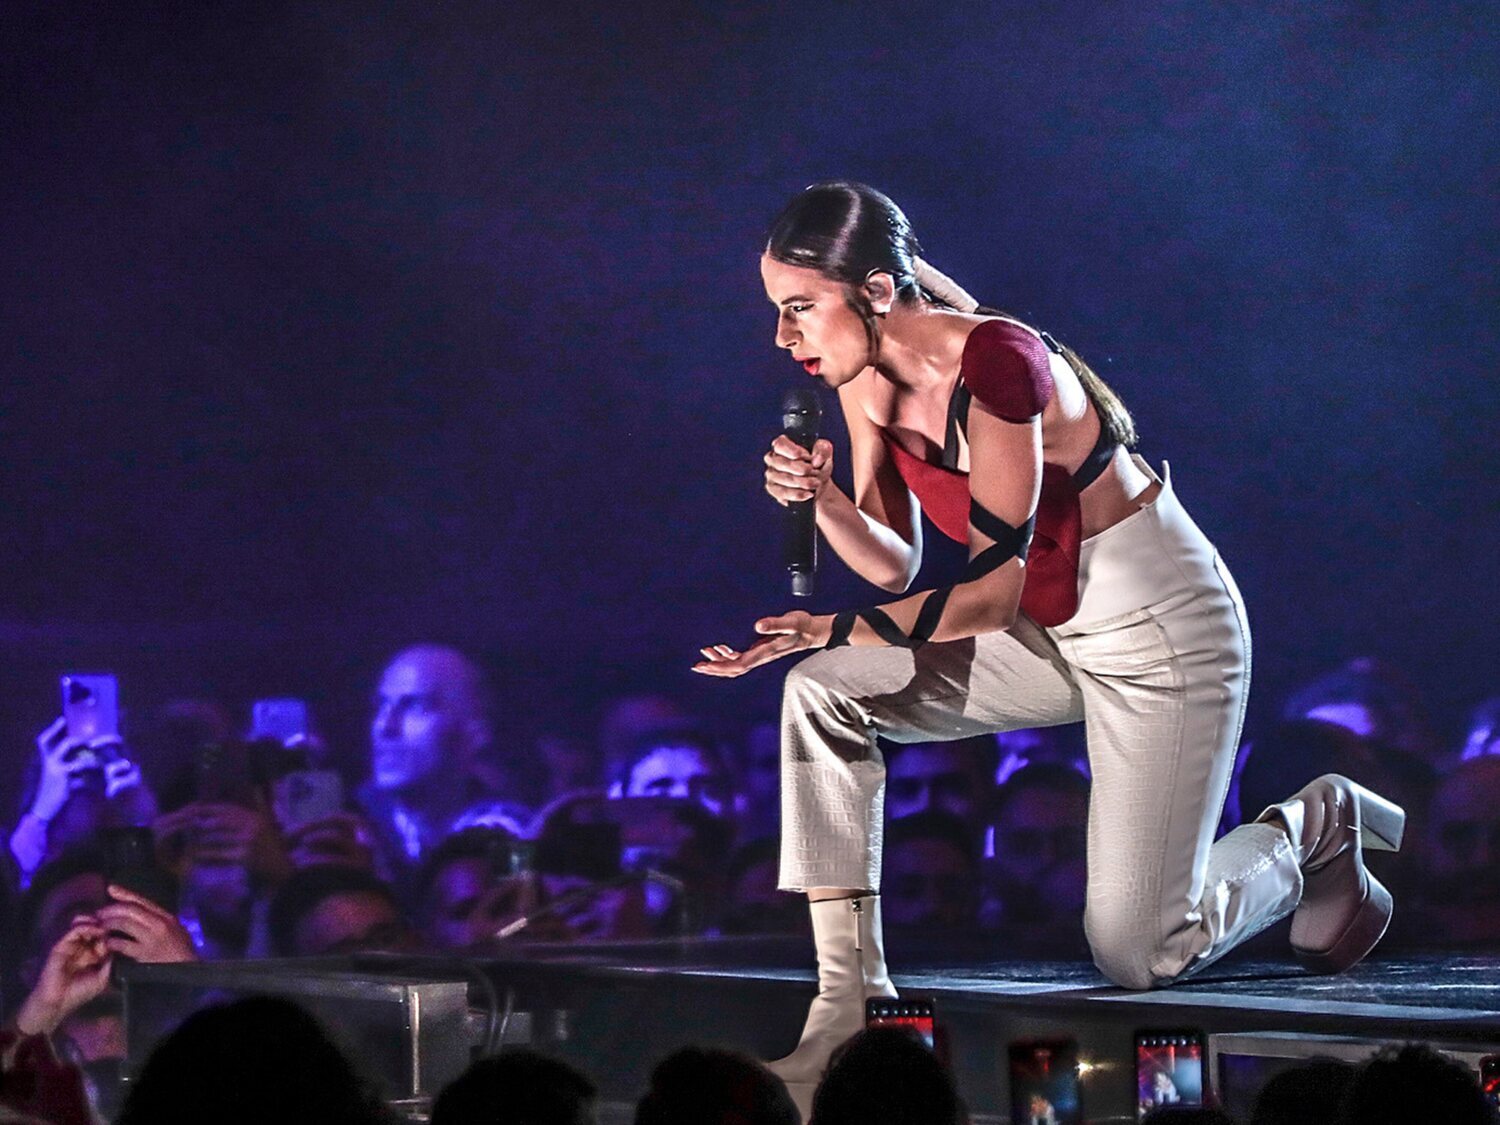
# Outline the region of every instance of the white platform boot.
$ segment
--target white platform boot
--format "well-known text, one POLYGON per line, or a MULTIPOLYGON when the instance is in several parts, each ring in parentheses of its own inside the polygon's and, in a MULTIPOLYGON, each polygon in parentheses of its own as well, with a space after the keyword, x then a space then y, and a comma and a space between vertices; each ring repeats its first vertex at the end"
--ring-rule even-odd
POLYGON ((809 902, 818 964, 819 990, 811 1005, 799 1043, 791 1054, 767 1064, 770 1070, 783 1079, 806 1120, 810 1113, 812 1096, 835 1049, 863 1029, 866 998, 897 996, 885 964, 878 895, 809 902))
POLYGON ((1290 937, 1294 952, 1309 969, 1323 973, 1339 973, 1358 963, 1374 948, 1388 927, 1394 909, 1390 893, 1364 866, 1363 849, 1399 851, 1406 815, 1400 807, 1340 775, 1328 774, 1313 781, 1286 802, 1269 807, 1258 820, 1273 823, 1279 819, 1296 851, 1304 880, 1304 892, 1293 918, 1290 937))

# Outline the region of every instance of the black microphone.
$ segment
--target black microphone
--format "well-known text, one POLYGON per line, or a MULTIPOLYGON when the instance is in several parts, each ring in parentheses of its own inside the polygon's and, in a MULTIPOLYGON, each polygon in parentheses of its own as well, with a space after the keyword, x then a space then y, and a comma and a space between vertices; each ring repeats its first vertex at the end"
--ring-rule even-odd
MULTIPOLYGON (((812 596, 817 565, 817 540, 814 502, 810 499, 786 504, 784 539, 784 560, 791 579, 792 595, 799 597, 812 596)), ((786 436, 810 452, 819 436, 821 408, 818 396, 812 390, 799 388, 787 391, 782 404, 782 426, 786 436)))

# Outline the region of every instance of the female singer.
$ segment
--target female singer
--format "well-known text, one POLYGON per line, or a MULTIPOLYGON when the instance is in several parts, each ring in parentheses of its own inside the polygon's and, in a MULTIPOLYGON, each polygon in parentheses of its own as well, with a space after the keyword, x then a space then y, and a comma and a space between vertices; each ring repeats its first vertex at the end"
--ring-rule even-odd
POLYGON ((859 575, 900 596, 920 567, 922 510, 942 532, 968 545, 970 564, 953 584, 836 616, 794 612, 756 622, 759 640, 742 653, 722 644, 705 649, 696 672, 731 677, 792 653, 821 649, 789 672, 784 689, 781 887, 809 895, 821 980, 798 1049, 772 1066, 799 1094, 818 1079, 833 1048, 860 1028, 865 998, 894 995, 882 954, 879 898, 884 772, 875 737, 912 743, 1084 720, 1092 775, 1085 929, 1097 967, 1118 985, 1141 990, 1178 981, 1293 910, 1292 945, 1315 970, 1337 972, 1358 962, 1386 931, 1391 896, 1363 866, 1362 847, 1395 850, 1404 824, 1403 810, 1338 775, 1327 775, 1215 842, 1248 693, 1250 640, 1243 602, 1223 560, 1177 499, 1167 465, 1158 474, 1134 452, 1134 423, 1118 396, 1071 350, 1021 321, 985 309, 924 261, 905 215, 888 197, 862 184, 835 181, 806 188, 777 217, 760 263, 765 290, 777 310, 776 345, 838 394, 850 434, 853 498, 832 483, 833 446, 821 439, 810 453, 779 437, 766 456, 766 490, 782 504, 811 500, 824 538, 859 575))

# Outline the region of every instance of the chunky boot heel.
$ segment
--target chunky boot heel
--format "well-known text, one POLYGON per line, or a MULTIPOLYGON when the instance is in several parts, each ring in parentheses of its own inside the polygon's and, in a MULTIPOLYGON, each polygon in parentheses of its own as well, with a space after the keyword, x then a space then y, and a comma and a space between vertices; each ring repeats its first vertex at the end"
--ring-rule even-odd
POLYGON ((1400 807, 1340 775, 1329 774, 1316 779, 1289 800, 1266 810, 1259 820, 1274 823, 1279 820, 1295 850, 1304 879, 1304 892, 1293 918, 1290 939, 1295 955, 1311 970, 1322 973, 1340 973, 1361 961, 1386 933, 1394 910, 1390 892, 1365 867, 1362 850, 1398 851, 1404 831, 1405 813, 1400 807))
POLYGON ((1370 850, 1393 852, 1399 851, 1403 839, 1406 815, 1401 807, 1353 782, 1349 782, 1357 797, 1361 842, 1363 847, 1370 850))

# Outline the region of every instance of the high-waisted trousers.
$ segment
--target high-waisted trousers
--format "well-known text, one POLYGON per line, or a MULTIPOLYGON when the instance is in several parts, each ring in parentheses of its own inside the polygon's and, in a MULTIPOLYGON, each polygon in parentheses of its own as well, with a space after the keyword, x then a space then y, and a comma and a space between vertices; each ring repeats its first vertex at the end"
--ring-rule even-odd
POLYGON ((885 774, 876 736, 902 743, 955 739, 992 732, 1084 721, 1093 783, 1088 818, 1085 930, 1096 964, 1109 979, 1128 988, 1149 988, 1181 979, 1296 908, 1303 879, 1285 831, 1268 823, 1247 824, 1214 841, 1243 721, 1250 674, 1250 636, 1242 599, 1219 554, 1178 501, 1166 466, 1157 499, 1081 544, 1079 611, 1063 626, 1043 629, 1022 614, 1009 630, 912 650, 856 646, 816 653, 788 674, 783 700, 782 889, 879 889, 885 774))

